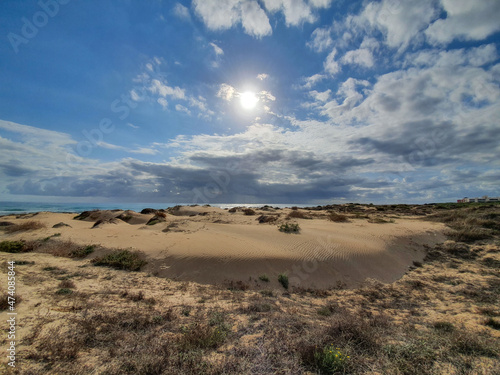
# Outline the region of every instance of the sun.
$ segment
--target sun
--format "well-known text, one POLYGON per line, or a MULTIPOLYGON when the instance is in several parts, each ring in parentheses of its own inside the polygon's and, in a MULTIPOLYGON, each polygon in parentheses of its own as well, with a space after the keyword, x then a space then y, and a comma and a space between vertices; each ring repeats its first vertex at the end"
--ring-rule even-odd
POLYGON ((257 104, 259 100, 257 96, 252 92, 248 91, 243 93, 240 96, 240 102, 243 108, 249 110, 254 108, 257 104))

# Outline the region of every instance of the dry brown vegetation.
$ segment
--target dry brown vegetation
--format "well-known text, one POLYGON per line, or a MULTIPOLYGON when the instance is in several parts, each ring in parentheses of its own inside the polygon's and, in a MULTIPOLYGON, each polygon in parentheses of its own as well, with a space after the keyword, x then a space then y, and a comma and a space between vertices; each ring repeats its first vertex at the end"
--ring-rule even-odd
MULTIPOLYGON (((21 374, 233 374, 489 374, 500 373, 500 306, 500 240, 497 226, 500 222, 500 206, 475 210, 471 207, 436 212, 428 219, 444 221, 449 225, 452 240, 428 249, 425 261, 409 270, 400 281, 387 285, 371 279, 357 289, 307 290, 296 288, 261 291, 250 290, 244 280, 222 287, 159 279, 146 274, 91 267, 84 261, 69 261, 58 267, 50 265, 51 259, 66 260, 38 254, 35 262, 18 266, 20 288, 36 288, 40 296, 38 313, 33 312, 19 347, 19 366, 14 373, 21 374), (329 348, 342 354, 342 361, 328 359, 329 348), (478 229, 487 231, 487 237, 472 240, 478 229), (51 314, 39 313, 50 308, 51 314), (43 282, 33 283, 35 276, 43 282), (454 237, 457 232, 465 237, 454 237)), ((17 253, 19 260, 31 259, 29 253, 17 253)), ((19 305, 34 304, 26 297, 19 305)), ((407 206, 400 210, 415 211, 407 206)))
POLYGON ((23 223, 6 226, 3 228, 6 233, 11 233, 20 232, 31 231, 46 228, 46 225, 39 221, 31 220, 30 220, 23 223))
POLYGON ((293 210, 288 214, 287 218, 294 218, 307 219, 311 219, 311 217, 307 216, 304 212, 297 210, 293 210))
POLYGON ((328 219, 333 222, 347 222, 349 221, 347 216, 342 214, 338 214, 338 213, 333 212, 328 215, 328 219))

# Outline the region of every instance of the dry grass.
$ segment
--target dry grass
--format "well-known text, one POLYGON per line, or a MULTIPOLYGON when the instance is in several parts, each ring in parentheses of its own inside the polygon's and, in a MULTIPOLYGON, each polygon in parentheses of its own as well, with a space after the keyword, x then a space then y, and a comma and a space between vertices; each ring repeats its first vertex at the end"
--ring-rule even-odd
POLYGON ((328 215, 328 219, 333 222, 347 222, 349 221, 346 215, 335 213, 333 212, 328 215))
MULTIPOLYGON (((42 300, 40 309, 52 308, 51 315, 31 314, 33 326, 23 340, 22 365, 19 374, 80 374, 91 373, 114 374, 225 374, 413 374, 500 374, 499 308, 500 290, 499 252, 500 242, 493 231, 492 238, 465 244, 450 241, 428 249, 429 256, 422 266, 407 273, 400 281, 390 284, 372 281, 357 289, 347 289, 287 291, 277 285, 276 289, 262 293, 249 290, 247 282, 232 282, 231 289, 158 279, 140 274, 125 274, 112 270, 106 270, 112 277, 94 280, 72 277, 72 284, 64 279, 56 288, 71 291, 77 283, 79 291, 55 296, 57 289, 51 284, 47 301, 42 300), (328 357, 329 347, 335 353, 341 353, 342 362, 328 357)), ((40 273, 51 280, 80 270, 72 261, 62 270, 50 264, 38 265, 38 261, 30 267, 30 273, 40 273)), ((276 275, 271 275, 272 282, 276 283, 276 275)), ((18 258, 30 256, 19 253, 18 258)))
POLYGON ((7 233, 13 233, 20 232, 37 230, 46 228, 46 225, 39 221, 31 220, 20 224, 16 224, 4 227, 4 231, 7 233))
POLYGON ((292 210, 287 216, 288 219, 292 218, 307 219, 311 219, 311 217, 307 216, 304 212, 297 210, 292 210))
POLYGON ((60 257, 77 258, 84 258, 90 254, 95 251, 95 246, 91 245, 83 246, 77 244, 70 240, 62 241, 53 240, 51 241, 47 241, 42 245, 38 251, 50 254, 56 256, 60 257))

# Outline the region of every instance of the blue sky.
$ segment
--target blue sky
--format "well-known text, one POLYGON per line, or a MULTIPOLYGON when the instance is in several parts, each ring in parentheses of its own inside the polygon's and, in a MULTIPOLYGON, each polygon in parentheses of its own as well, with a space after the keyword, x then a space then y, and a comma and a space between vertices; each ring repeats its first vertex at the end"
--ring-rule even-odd
POLYGON ((4 1, 0 5, 0 200, 65 202, 274 203, 411 202, 415 203, 451 201, 464 196, 499 195, 500 108, 500 64, 498 50, 500 38, 500 3, 496 0, 388 0, 378 1, 304 0, 82 1, 74 0, 4 1))

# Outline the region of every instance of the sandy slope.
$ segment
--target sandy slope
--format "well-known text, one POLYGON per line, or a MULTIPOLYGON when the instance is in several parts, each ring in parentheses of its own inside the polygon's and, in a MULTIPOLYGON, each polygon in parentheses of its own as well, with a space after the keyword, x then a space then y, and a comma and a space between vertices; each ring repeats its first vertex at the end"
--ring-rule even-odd
POLYGON ((59 240, 71 240, 80 244, 98 244, 110 248, 124 248, 143 251, 149 261, 144 270, 164 277, 201 282, 220 283, 226 280, 241 280, 252 284, 261 274, 267 274, 272 280, 271 285, 276 284, 277 274, 287 272, 292 286, 314 287, 332 287, 339 281, 352 285, 363 281, 367 278, 375 278, 385 282, 391 282, 402 276, 414 260, 420 260, 424 257, 423 244, 431 245, 444 240, 441 224, 408 218, 396 219, 396 223, 380 224, 368 223, 366 219, 352 219, 347 223, 334 223, 326 220, 323 213, 304 213, 315 216, 312 220, 302 219, 290 219, 300 224, 301 234, 286 234, 278 231, 277 224, 287 221, 285 217, 291 210, 261 211, 256 214, 281 215, 275 224, 259 224, 255 216, 246 216, 242 212, 230 213, 219 208, 197 207, 185 207, 167 214, 166 222, 150 226, 144 225, 154 214, 144 215, 128 211, 129 221, 116 220, 112 223, 105 223, 96 228, 91 228, 97 220, 114 218, 124 211, 101 211, 82 221, 73 219, 74 214, 39 213, 33 217, 2 217, 0 221, 21 222, 27 220, 36 220, 47 224, 47 229, 9 235, 2 233, 0 239, 40 239, 60 232, 59 240), (51 228, 60 221, 72 227, 51 228))

